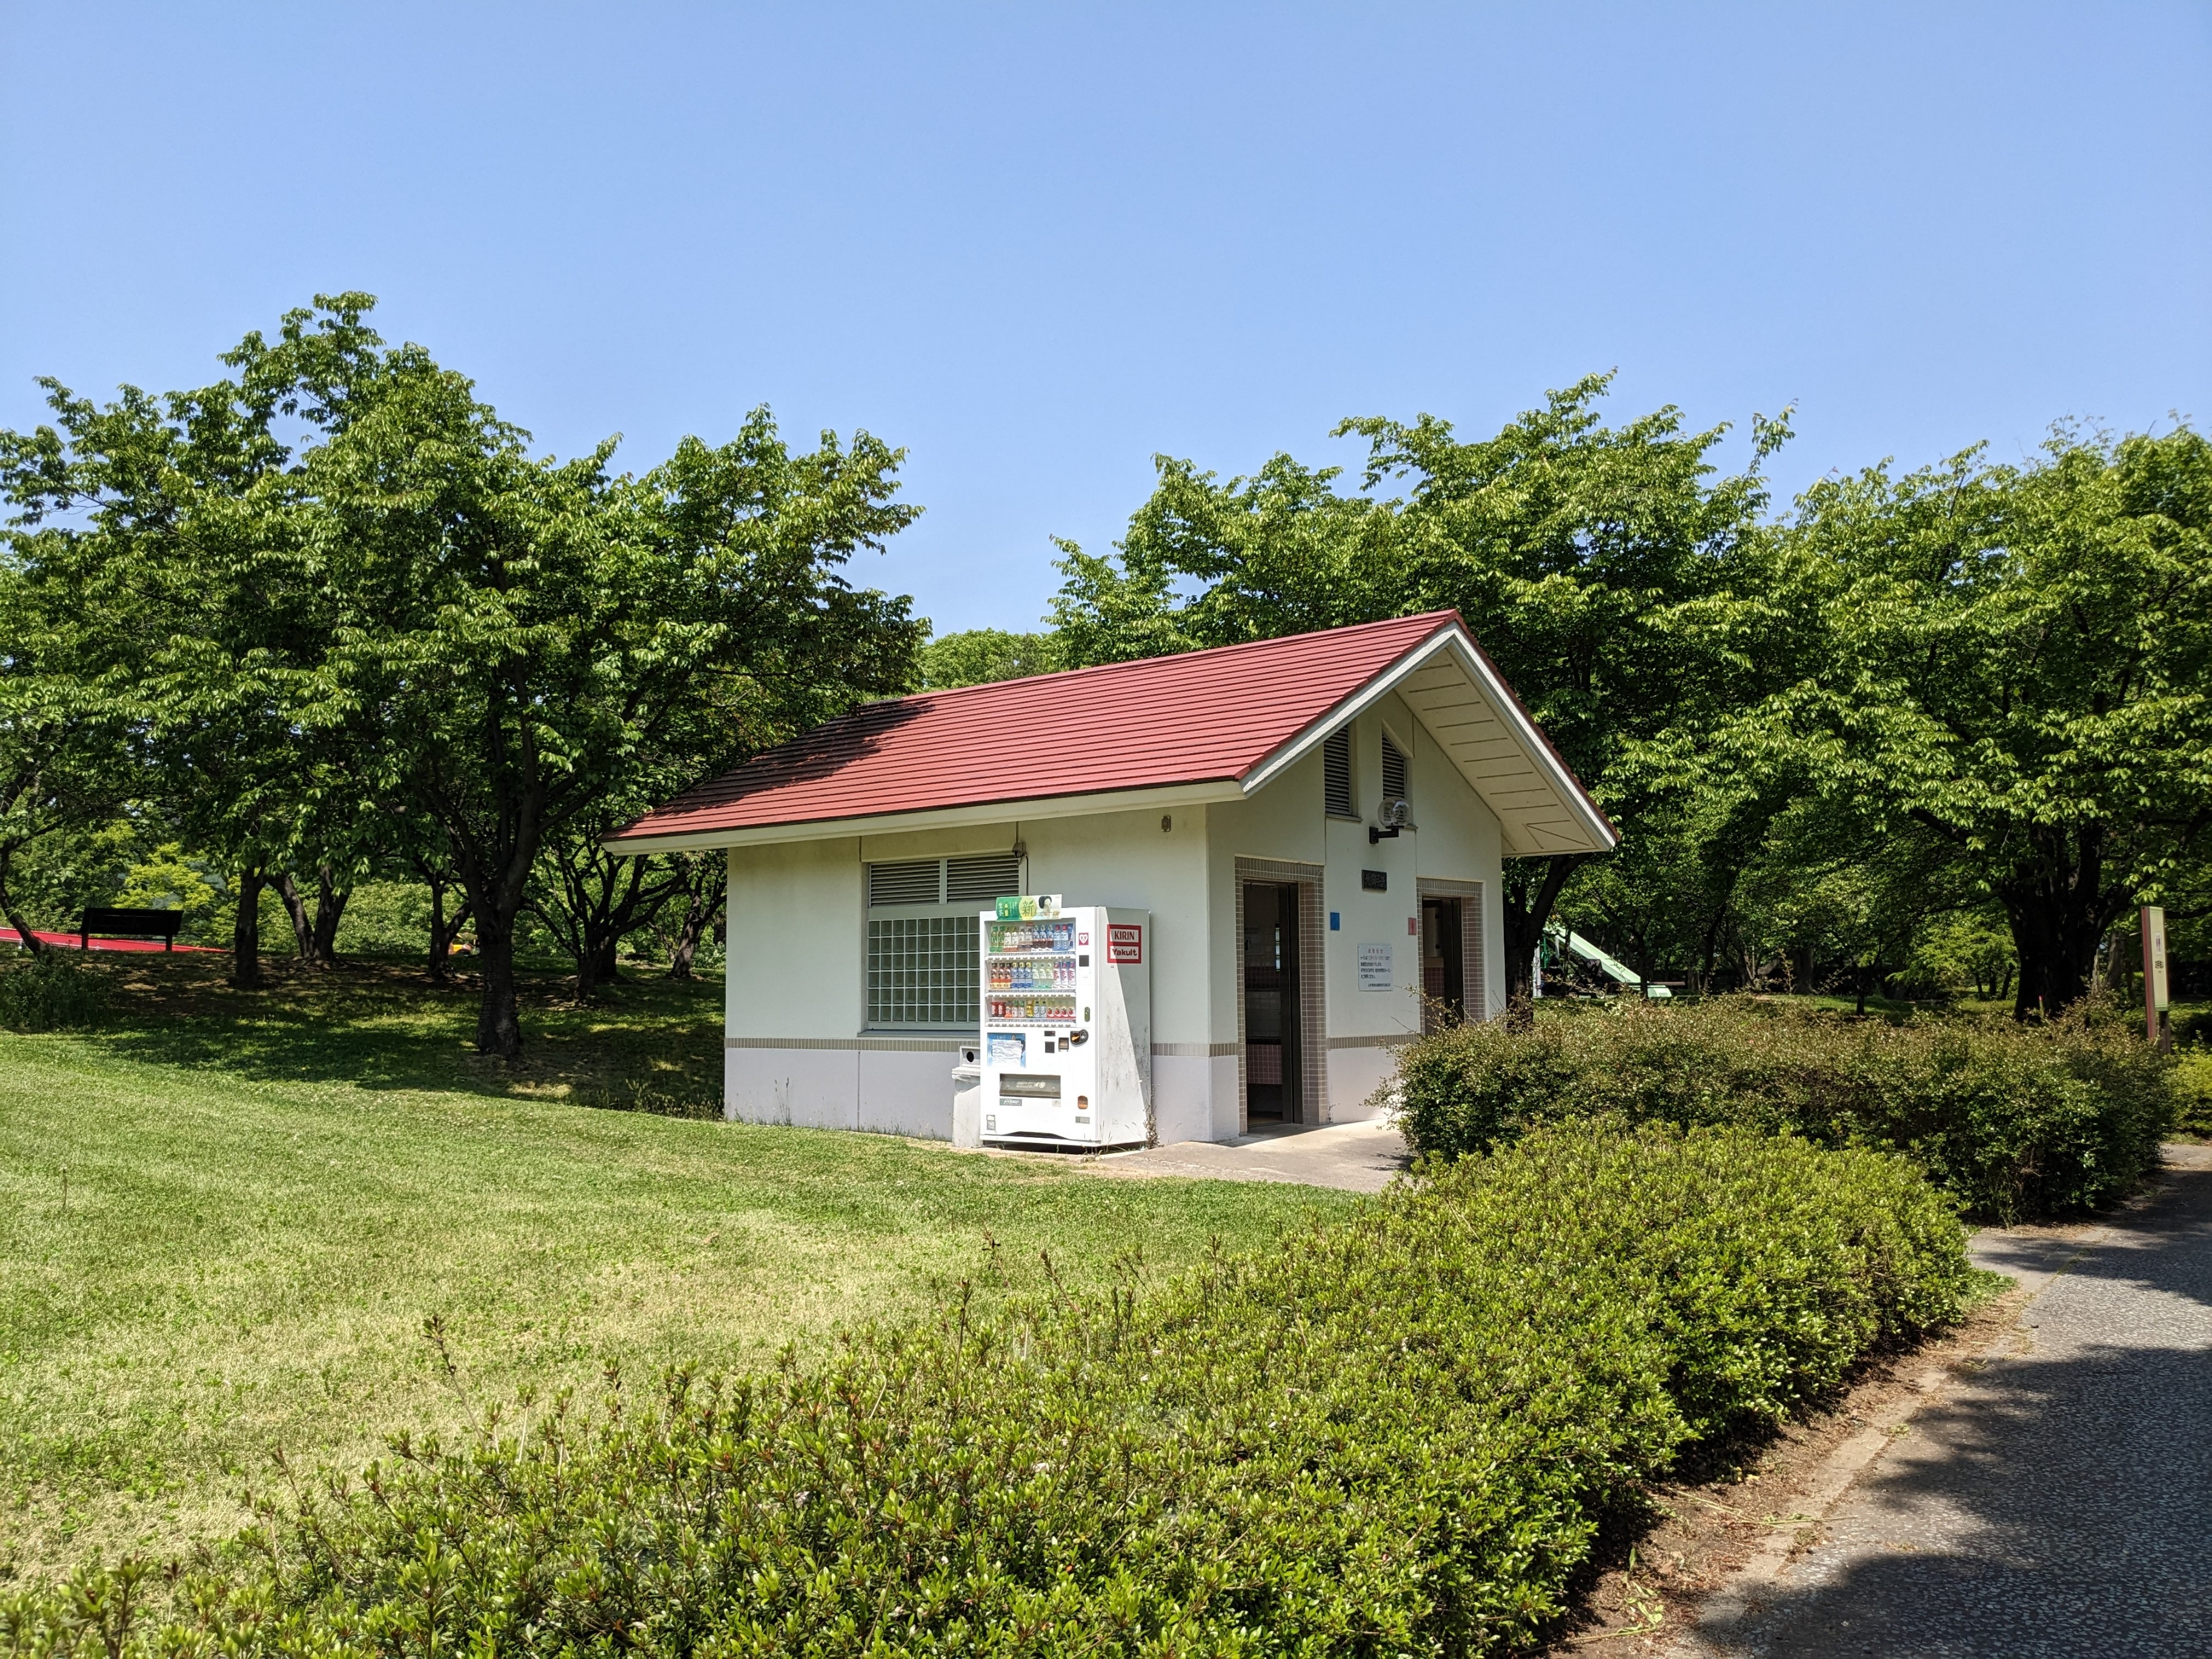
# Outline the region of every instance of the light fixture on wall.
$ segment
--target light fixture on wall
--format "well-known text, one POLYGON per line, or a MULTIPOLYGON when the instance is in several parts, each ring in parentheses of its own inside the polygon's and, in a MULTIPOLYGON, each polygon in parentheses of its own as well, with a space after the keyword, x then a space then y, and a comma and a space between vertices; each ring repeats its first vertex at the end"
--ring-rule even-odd
POLYGON ((1411 827, 1410 802, 1403 798, 1389 798, 1381 802, 1377 810, 1378 823, 1369 827, 1370 846, 1384 838, 1398 838, 1402 829, 1411 827))

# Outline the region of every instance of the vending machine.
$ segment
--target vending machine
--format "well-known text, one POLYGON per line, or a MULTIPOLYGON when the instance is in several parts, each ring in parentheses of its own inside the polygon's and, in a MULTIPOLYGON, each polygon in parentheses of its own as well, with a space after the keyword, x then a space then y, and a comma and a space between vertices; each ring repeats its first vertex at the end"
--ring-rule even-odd
POLYGON ((1061 908, 1056 895, 1006 899, 981 916, 982 1141, 992 1145, 1073 1150, 1148 1145, 1152 1139, 1149 979, 1149 913, 1099 907, 1061 908))

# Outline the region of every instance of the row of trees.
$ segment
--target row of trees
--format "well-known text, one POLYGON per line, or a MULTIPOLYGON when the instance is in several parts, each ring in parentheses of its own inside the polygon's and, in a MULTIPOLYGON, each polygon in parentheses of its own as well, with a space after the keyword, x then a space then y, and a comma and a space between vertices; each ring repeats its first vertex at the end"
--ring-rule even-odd
POLYGON ((465 925, 483 969, 479 1048, 518 1052, 514 949, 529 916, 560 942, 588 993, 624 937, 661 921, 684 962, 720 898, 712 858, 609 859, 600 837, 648 805, 861 699, 1455 607, 1625 833, 1616 855, 1509 865, 1505 916, 1511 990, 1555 913, 1644 969, 1705 983, 1839 981, 1861 994, 1942 958, 2028 1012, 2071 1003, 2117 957, 2099 945, 2135 902, 2164 898, 2182 918, 2212 908, 2212 448, 2190 428, 2118 439, 2063 428, 2034 459, 2002 465, 1976 449, 1929 470, 1829 477, 1778 513, 1762 468, 1790 435, 1787 418, 1754 420, 1743 468, 1721 465, 1725 429, 1689 430, 1674 409, 1608 426, 1595 376, 1479 441, 1435 418, 1346 422, 1369 456, 1357 479, 1279 454, 1247 478, 1162 457, 1156 488, 1109 555, 1061 544, 1063 585, 1042 632, 927 635, 903 599, 848 584, 842 569, 915 516, 896 495, 900 453, 864 434, 796 453, 763 411, 719 447, 691 438, 642 474, 613 470, 614 441, 568 462, 548 457, 417 346, 387 347, 368 326, 369 297, 340 295, 241 341, 209 386, 98 404, 48 382, 49 423, 0 435, 0 488, 13 511, 0 573, 0 911, 29 940, 23 875, 130 821, 149 822, 219 872, 233 901, 235 978, 259 982, 261 892, 277 890, 303 958, 328 962, 349 893, 364 878, 410 879, 428 895, 431 971, 465 925))
POLYGON ((432 969, 464 924, 473 930, 483 982, 477 1045, 500 1056, 520 1051, 514 952, 519 926, 533 911, 574 955, 584 988, 611 968, 617 942, 672 906, 692 946, 720 898, 711 859, 611 860, 599 838, 658 799, 861 699, 907 688, 923 632, 904 600, 848 585, 841 568, 909 522, 918 509, 895 501, 899 453, 864 434, 794 453, 763 410, 719 447, 691 438, 642 474, 613 471, 614 440, 572 461, 551 459, 417 346, 387 347, 369 326, 370 296, 349 293, 286 315, 273 338, 249 334, 209 386, 98 404, 46 381, 50 422, 0 434, 0 489, 13 510, 0 576, 0 912, 35 947, 16 874, 40 848, 145 811, 218 866, 235 899, 234 977, 260 982, 260 893, 278 888, 307 958, 328 960, 348 891, 365 877, 411 877, 432 895, 432 969))
POLYGON ((1505 914, 1510 989, 1524 990, 1536 941, 1555 911, 1654 977, 1665 968, 1703 984, 1824 981, 1866 994, 1941 957, 1990 992, 2008 985, 2021 1015, 2076 1001, 2116 953, 2100 945, 2136 903, 2164 899, 2183 918, 2205 911, 2212 805, 2212 447, 2190 428, 2122 438, 2061 428, 2033 460, 2001 465, 1977 448, 1928 470, 1828 477, 1778 514, 1761 468, 1790 435, 1787 418, 1754 420, 1742 471, 1719 465, 1724 428, 1688 430, 1672 408, 1614 427, 1601 417, 1606 377, 1591 377, 1478 441, 1437 419, 1346 421, 1369 456, 1357 483, 1285 455, 1226 483, 1187 460, 1160 458, 1157 488, 1107 556, 1062 545, 1064 583, 1043 633, 955 635, 925 649, 924 673, 940 685, 1234 642, 1441 607, 1458 609, 1625 835, 1609 859, 1561 857, 1509 865, 1505 914))

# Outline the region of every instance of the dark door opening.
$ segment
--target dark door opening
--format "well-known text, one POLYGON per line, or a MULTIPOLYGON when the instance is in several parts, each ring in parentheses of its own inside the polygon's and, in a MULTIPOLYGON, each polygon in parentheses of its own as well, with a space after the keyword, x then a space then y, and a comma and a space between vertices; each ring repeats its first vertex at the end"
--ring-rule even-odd
POLYGON ((1448 1024, 1466 1018, 1465 983, 1461 902, 1458 898, 1425 898, 1422 902, 1423 989, 1431 1012, 1424 1024, 1433 1023, 1439 1016, 1448 1024))
POLYGON ((1243 1017, 1248 1118, 1254 1121, 1287 1123, 1299 1121, 1301 1064, 1297 886, 1294 884, 1251 883, 1243 885, 1243 1017))

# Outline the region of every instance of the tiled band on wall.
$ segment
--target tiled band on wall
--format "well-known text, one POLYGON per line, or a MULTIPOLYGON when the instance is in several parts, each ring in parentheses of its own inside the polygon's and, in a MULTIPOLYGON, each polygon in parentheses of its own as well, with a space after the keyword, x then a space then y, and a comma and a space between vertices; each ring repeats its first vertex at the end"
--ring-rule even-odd
POLYGON ((939 1037, 898 1037, 808 1038, 791 1037, 726 1037, 725 1047, 729 1049, 787 1049, 851 1052, 954 1052, 975 1046, 975 1037, 951 1035, 939 1037))
POLYGON ((1463 996, 1468 1018, 1475 1021, 1488 1018, 1490 1011, 1486 995, 1486 957, 1484 949, 1484 884, 1480 882, 1419 878, 1416 884, 1418 898, 1456 898, 1461 900, 1462 967, 1463 996))

